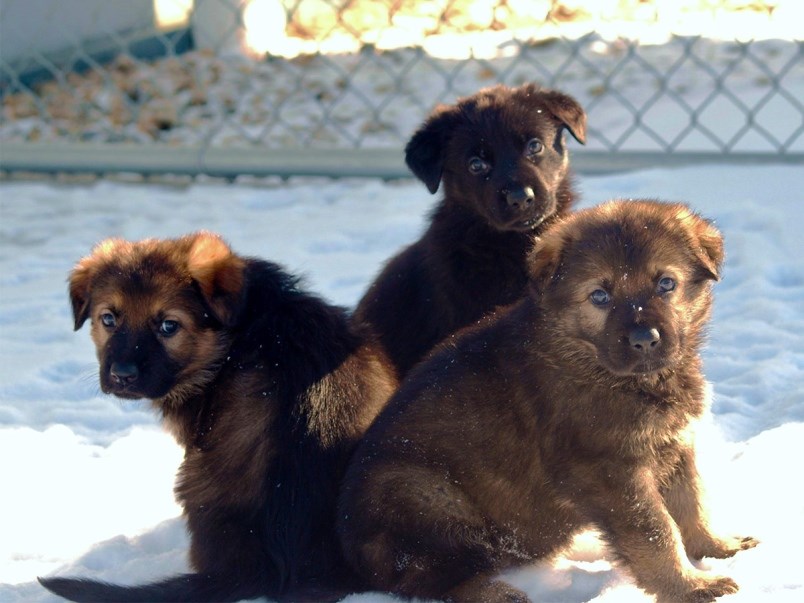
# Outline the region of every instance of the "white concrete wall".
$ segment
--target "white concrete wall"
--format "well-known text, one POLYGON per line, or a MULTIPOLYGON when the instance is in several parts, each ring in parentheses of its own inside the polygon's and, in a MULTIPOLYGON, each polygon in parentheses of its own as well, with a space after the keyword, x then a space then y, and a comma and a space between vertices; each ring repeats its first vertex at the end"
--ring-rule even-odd
POLYGON ((23 58, 33 52, 44 53, 65 49, 78 45, 83 41, 100 39, 108 32, 117 32, 153 26, 154 20, 153 0, 0 0, 0 58, 6 62, 23 58))

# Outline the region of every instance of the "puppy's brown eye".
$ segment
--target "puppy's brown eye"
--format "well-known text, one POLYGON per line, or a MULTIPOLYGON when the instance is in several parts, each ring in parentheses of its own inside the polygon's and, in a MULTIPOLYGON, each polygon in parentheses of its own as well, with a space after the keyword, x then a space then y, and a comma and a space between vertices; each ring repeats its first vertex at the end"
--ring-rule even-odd
POLYGON ((540 154, 544 148, 542 141, 537 138, 533 138, 527 143, 526 152, 529 156, 540 154))
POLYGON ((611 299, 611 297, 609 293, 602 289, 597 289, 590 294, 589 298, 592 303, 597 306, 603 306, 609 303, 611 299))
POLYGON ((479 157, 471 157, 468 162, 468 170, 473 174, 483 174, 487 172, 490 167, 488 163, 479 157))
POLYGON ((160 325, 159 331, 162 336, 169 337, 175 334, 178 330, 180 325, 177 321, 171 320, 164 320, 160 325))
POLYGON ((670 277, 662 277, 658 282, 657 289, 659 293, 664 293, 669 292, 675 289, 676 285, 675 280, 670 277))
POLYGON ((103 325, 108 328, 112 328, 116 326, 116 319, 114 315, 110 312, 105 312, 100 315, 100 319, 103 325))

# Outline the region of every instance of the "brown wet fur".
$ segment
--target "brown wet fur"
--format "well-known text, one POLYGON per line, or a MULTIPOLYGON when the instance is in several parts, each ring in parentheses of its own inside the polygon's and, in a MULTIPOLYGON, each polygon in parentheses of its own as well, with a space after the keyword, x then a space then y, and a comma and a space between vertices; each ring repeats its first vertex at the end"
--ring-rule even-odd
POLYGON ((497 308, 518 301, 524 294, 527 281, 527 256, 537 235, 556 219, 568 212, 574 200, 566 141, 566 131, 583 144, 586 138, 586 113, 574 99, 562 93, 529 84, 514 88, 499 86, 487 88, 452 105, 438 106, 412 137, 406 146, 406 163, 432 194, 441 187, 445 196, 434 208, 427 230, 420 239, 390 259, 359 302, 355 316, 371 325, 402 377, 440 341, 464 327, 474 323, 497 308), (538 140, 541 148, 529 153, 529 142, 538 140), (476 174, 471 171, 472 162, 485 168, 476 174))
POLYGON ((727 557, 757 544, 753 538, 720 537, 710 531, 702 505, 691 426, 704 410, 704 380, 699 353, 712 302, 711 283, 719 277, 724 245, 717 229, 682 205, 643 201, 618 201, 570 215, 546 232, 530 260, 530 294, 509 309, 443 344, 411 373, 368 432, 349 467, 341 495, 339 529, 347 558, 375 589, 410 597, 459 601, 526 601, 528 596, 495 578, 501 571, 555 556, 581 529, 596 526, 639 586, 662 602, 704 602, 738 590, 733 580, 696 569, 687 557, 727 557), (590 296, 600 288, 610 296, 606 303, 595 305, 590 296), (642 334, 654 328, 659 336, 647 341, 642 334))
POLYGON ((299 599, 337 598, 359 584, 343 562, 334 531, 335 504, 339 483, 351 452, 397 384, 391 368, 381 350, 358 323, 349 321, 345 312, 300 289, 298 281, 275 264, 236 255, 218 236, 203 232, 177 239, 133 242, 106 240, 78 264, 70 276, 70 295, 77 330, 89 319, 99 362, 101 390, 127 399, 148 399, 186 452, 174 489, 191 535, 190 560, 194 573, 139 587, 124 587, 67 579, 47 579, 42 582, 59 594, 77 600, 236 600, 259 596, 299 599))

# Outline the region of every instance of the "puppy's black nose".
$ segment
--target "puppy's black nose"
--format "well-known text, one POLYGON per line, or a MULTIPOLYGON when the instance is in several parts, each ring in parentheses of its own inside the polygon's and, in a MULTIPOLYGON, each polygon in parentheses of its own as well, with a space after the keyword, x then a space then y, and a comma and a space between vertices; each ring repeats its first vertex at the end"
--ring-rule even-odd
POLYGON ((132 383, 138 379, 138 368, 136 364, 132 363, 113 362, 110 369, 110 375, 115 382, 122 385, 132 383))
POLYGON ((660 344, 660 334, 656 328, 650 328, 643 326, 639 326, 632 329, 629 334, 629 343, 633 349, 641 353, 648 353, 660 344))
POLYGON ((530 187, 512 187, 505 190, 506 201, 510 207, 520 210, 527 208, 535 201, 535 195, 533 189, 530 187))

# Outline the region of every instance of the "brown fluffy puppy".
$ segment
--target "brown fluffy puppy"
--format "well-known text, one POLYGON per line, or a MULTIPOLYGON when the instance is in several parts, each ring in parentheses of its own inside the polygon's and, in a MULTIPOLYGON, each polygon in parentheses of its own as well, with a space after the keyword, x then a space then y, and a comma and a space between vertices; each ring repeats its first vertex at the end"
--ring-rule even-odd
POLYGON ((349 323, 343 310, 299 289, 297 280, 272 263, 236 256, 218 236, 202 232, 175 240, 105 241, 77 265, 70 277, 70 296, 77 330, 90 318, 92 338, 97 348, 101 390, 124 399, 149 399, 186 452, 175 486, 191 536, 190 560, 195 572, 145 586, 125 587, 58 577, 41 580, 52 592, 77 601, 233 601, 251 597, 292 598, 335 596, 354 588, 353 576, 343 564, 334 529, 336 494, 349 455, 394 388, 396 382, 380 349, 349 323))
POLYGON ((545 234, 531 260, 531 294, 504 313, 460 334, 415 368, 367 434, 350 465, 342 491, 339 529, 348 559, 375 588, 413 597, 469 601, 527 601, 527 595, 494 578, 499 571, 555 555, 584 527, 598 526, 615 554, 629 568, 639 586, 666 602, 703 602, 738 590, 731 578, 710 575, 695 568, 686 557, 726 557, 757 544, 754 539, 713 536, 702 511, 690 424, 704 408, 704 380, 698 353, 711 305, 710 282, 717 279, 724 252, 717 229, 682 205, 643 201, 615 202, 571 215, 545 234))
POLYGON ((420 239, 391 259, 359 302, 355 316, 372 325, 401 377, 435 345, 461 328, 475 322, 502 305, 510 304, 523 296, 527 280, 526 254, 532 249, 534 236, 568 210, 573 201, 565 129, 583 144, 586 133, 586 114, 577 102, 565 94, 531 84, 515 88, 497 86, 460 100, 457 104, 438 107, 410 140, 406 148, 406 161, 411 170, 434 194, 443 182, 444 198, 434 209, 428 229, 420 239))

